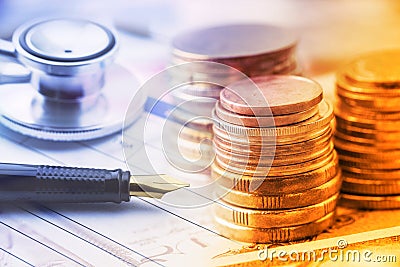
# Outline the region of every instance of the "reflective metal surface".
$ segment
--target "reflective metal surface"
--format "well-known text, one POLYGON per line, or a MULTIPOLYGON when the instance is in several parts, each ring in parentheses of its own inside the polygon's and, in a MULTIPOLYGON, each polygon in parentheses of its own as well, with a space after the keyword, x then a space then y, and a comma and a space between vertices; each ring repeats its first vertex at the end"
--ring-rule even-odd
POLYGON ((110 29, 93 22, 81 19, 58 19, 56 20, 42 20, 30 22, 20 26, 14 33, 12 40, 15 47, 17 57, 22 63, 30 68, 36 69, 52 75, 76 75, 80 73, 94 71, 99 71, 111 63, 118 48, 118 41, 115 34, 110 29))
MULTIPOLYGON (((126 110, 129 104, 131 99, 139 86, 133 75, 121 66, 113 65, 106 73, 106 82, 101 94, 93 98, 88 97, 84 101, 72 103, 55 101, 50 100, 39 93, 29 84, 5 84, 0 86, 0 109, 1 115, 0 120, 3 124, 12 129, 23 134, 38 138, 62 141, 82 140, 95 138, 110 134, 119 130, 122 128, 126 110)), ((136 113, 126 117, 125 123, 130 124, 141 114, 143 103, 137 103, 137 109, 136 113)))
MULTIPOLYGON (((124 68, 115 64, 111 65, 118 47, 116 35, 109 29, 99 24, 82 19, 51 19, 30 22, 20 26, 13 34, 13 43, 15 50, 11 49, 7 42, 3 41, 0 48, 2 54, 10 56, 10 63, 21 66, 20 74, 0 72, 0 100, 1 122, 8 127, 23 134, 39 138, 65 141, 90 139, 106 135, 122 129, 126 110, 133 95, 139 86, 135 78, 124 68)), ((143 103, 137 103, 137 113, 128 115, 125 122, 127 125, 141 114, 143 103)))
POLYGON ((44 59, 64 61, 80 61, 95 58, 109 51, 115 44, 114 37, 110 31, 99 25, 88 21, 80 20, 73 20, 60 19, 42 22, 32 26, 25 30, 19 38, 19 42, 23 48, 33 54, 44 59))

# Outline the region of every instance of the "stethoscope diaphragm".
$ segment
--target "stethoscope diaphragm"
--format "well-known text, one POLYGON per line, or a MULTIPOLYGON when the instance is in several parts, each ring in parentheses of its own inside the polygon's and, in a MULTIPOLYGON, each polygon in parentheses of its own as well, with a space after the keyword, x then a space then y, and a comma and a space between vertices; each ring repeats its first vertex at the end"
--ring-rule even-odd
POLYGON ((79 19, 53 19, 33 22, 21 26, 13 33, 13 44, 16 50, 7 53, 12 55, 29 70, 29 83, 13 83, 13 79, 2 79, 8 82, 0 85, 0 121, 6 126, 13 130, 32 137, 53 140, 67 141, 91 139, 110 134, 119 130, 140 116, 144 102, 137 104, 137 114, 130 114, 126 118, 125 113, 131 100, 139 87, 139 83, 127 69, 113 62, 118 46, 118 39, 113 31, 99 24, 90 21, 79 19))

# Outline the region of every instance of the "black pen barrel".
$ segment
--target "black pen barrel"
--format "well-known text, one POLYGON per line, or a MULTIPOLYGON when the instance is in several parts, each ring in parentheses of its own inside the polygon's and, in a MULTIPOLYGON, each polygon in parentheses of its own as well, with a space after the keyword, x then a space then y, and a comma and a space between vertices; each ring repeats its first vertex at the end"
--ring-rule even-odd
POLYGON ((118 169, 114 170, 97 169, 85 168, 77 168, 53 166, 37 165, 28 165, 4 163, 0 163, 0 202, 50 202, 54 203, 59 202, 71 203, 102 202, 113 202, 118 203, 130 200, 129 191, 130 172, 118 169))

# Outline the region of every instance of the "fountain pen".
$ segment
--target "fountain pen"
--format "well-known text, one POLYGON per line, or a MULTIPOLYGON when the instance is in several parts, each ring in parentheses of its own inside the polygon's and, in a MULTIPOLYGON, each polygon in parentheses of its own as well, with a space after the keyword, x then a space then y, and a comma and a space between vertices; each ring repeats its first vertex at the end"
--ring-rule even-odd
POLYGON ((128 202, 131 196, 160 198, 167 193, 190 185, 166 175, 154 174, 156 175, 131 175, 129 171, 124 171, 120 169, 113 170, 54 166, 40 165, 30 165, 7 163, 0 163, 0 202, 31 202, 72 203, 115 202, 115 203, 128 202))

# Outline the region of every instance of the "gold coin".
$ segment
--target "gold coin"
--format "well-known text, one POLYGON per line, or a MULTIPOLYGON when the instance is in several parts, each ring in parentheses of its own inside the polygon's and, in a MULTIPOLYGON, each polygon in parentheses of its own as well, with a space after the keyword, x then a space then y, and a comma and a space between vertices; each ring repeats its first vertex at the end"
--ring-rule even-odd
POLYGON ((306 151, 313 151, 317 148, 318 149, 325 146, 330 142, 332 135, 332 130, 328 128, 328 131, 317 137, 303 142, 287 144, 285 145, 273 145, 274 147, 269 146, 265 145, 264 146, 258 143, 254 144, 239 144, 231 142, 226 141, 222 138, 215 134, 213 139, 215 146, 220 148, 226 151, 246 155, 250 153, 254 155, 263 155, 267 156, 282 155, 288 155, 297 154, 306 151))
POLYGON ((347 151, 349 150, 339 148, 339 146, 335 144, 335 148, 338 153, 344 160, 349 159, 346 157, 350 157, 350 159, 355 158, 359 159, 360 161, 364 161, 385 162, 390 161, 394 159, 396 159, 400 157, 400 150, 398 151, 392 151, 388 153, 387 153, 383 151, 376 150, 369 153, 367 152, 359 152, 347 151))
POLYGON ((374 85, 389 84, 396 84, 400 82, 400 50, 388 50, 384 51, 373 52, 362 56, 351 63, 345 67, 343 72, 346 76, 357 84, 363 87, 366 85, 374 85))
POLYGON ((349 161, 340 159, 339 162, 342 167, 354 167, 367 170, 398 170, 400 169, 400 165, 396 162, 365 162, 349 161))
POLYGON ((380 95, 367 94, 363 92, 355 92, 347 90, 339 86, 336 87, 336 92, 339 97, 341 97, 358 101, 361 103, 370 103, 370 106, 377 107, 392 107, 396 108, 396 102, 400 99, 400 95, 396 96, 390 95, 386 95, 378 94, 380 95))
POLYGON ((345 140, 353 144, 362 145, 368 147, 374 147, 378 148, 382 150, 399 149, 400 149, 400 140, 396 142, 397 141, 383 141, 353 136, 342 133, 338 128, 334 135, 336 137, 334 138, 345 140))
POLYGON ((347 114, 353 117, 364 118, 366 118, 372 120, 400 120, 400 112, 385 112, 381 110, 374 110, 365 108, 358 106, 350 106, 345 103, 339 99, 338 99, 336 103, 336 111, 339 110, 343 113, 341 114, 347 114))
POLYGON ((337 175, 339 171, 338 160, 337 156, 330 162, 318 169, 299 174, 295 174, 290 176, 248 176, 234 173, 224 169, 222 169, 215 161, 211 168, 211 175, 213 179, 217 181, 217 183, 227 188, 231 188, 238 191, 256 194, 269 195, 277 195, 295 193, 307 190, 311 188, 317 187, 327 182, 337 175))
POLYGON ((257 145, 261 146, 270 145, 288 145, 292 144, 301 143, 318 137, 333 129, 330 124, 326 125, 326 126, 309 132, 282 136, 250 136, 234 134, 227 132, 220 128, 216 125, 213 126, 214 135, 221 139, 222 139, 229 143, 244 145, 257 145))
POLYGON ((338 130, 335 133, 335 138, 345 140, 354 144, 357 144, 362 146, 371 147, 376 147, 377 149, 381 149, 381 151, 389 150, 393 150, 400 149, 400 140, 385 141, 367 138, 345 134, 338 130))
POLYGON ((242 80, 229 85, 229 87, 222 90, 220 96, 220 102, 222 107, 234 113, 253 116, 262 116, 283 115, 306 111, 319 104, 322 100, 323 91, 319 84, 309 79, 297 76, 283 75, 273 75, 253 78, 251 83, 249 80, 242 80))
MULTIPOLYGON (((249 77, 257 77, 269 75, 290 75, 301 76, 301 66, 298 65, 296 59, 294 58, 290 58, 285 62, 277 63, 274 67, 267 69, 269 68, 263 68, 251 70, 247 71, 249 77)), ((260 64, 264 65, 263 63, 260 64)))
POLYGON ((218 230, 223 236, 244 242, 257 243, 274 243, 289 242, 303 239, 314 236, 320 233, 324 230, 328 228, 333 224, 335 217, 335 213, 332 212, 324 217, 310 223, 288 227, 268 228, 256 228, 240 226, 218 218, 216 218, 216 226, 218 230))
POLYGON ((381 84, 378 86, 371 84, 363 84, 363 86, 357 86, 358 83, 352 80, 345 76, 345 74, 339 71, 336 76, 336 86, 337 90, 345 90, 356 93, 360 93, 370 95, 376 95, 377 97, 384 96, 394 96, 396 97, 400 96, 400 83, 396 84, 389 84, 387 85, 381 84))
POLYGON ((231 143, 247 145, 254 144, 261 145, 266 146, 264 145, 274 146, 276 143, 276 137, 274 136, 250 136, 235 134, 230 133, 219 127, 217 126, 219 125, 214 124, 213 129, 214 136, 216 136, 221 139, 225 140, 227 143, 231 143))
MULTIPOLYGON (((218 62, 232 67, 240 70, 246 67, 246 75, 251 77, 250 73, 258 72, 263 71, 268 72, 270 71, 284 68, 296 62, 296 58, 293 47, 286 50, 266 54, 252 55, 254 56, 236 58, 238 57, 220 58, 218 59, 214 58, 204 59, 206 58, 198 59, 184 57, 174 54, 172 60, 173 63, 179 63, 197 61, 203 61, 205 60, 214 62, 218 62)), ((204 71, 208 69, 204 66, 200 66, 195 70, 200 71, 204 71)))
POLYGON ((379 132, 386 133, 399 133, 399 129, 395 127, 399 126, 398 120, 386 120, 370 119, 359 117, 352 116, 351 114, 339 114, 339 111, 336 115, 336 122, 337 128, 347 128, 352 127, 361 131, 367 131, 379 133, 379 132))
POLYGON ((388 196, 372 196, 358 195, 346 194, 342 194, 339 203, 339 205, 351 208, 362 209, 396 209, 400 208, 400 195, 388 196))
POLYGON ((287 159, 294 158, 300 158, 303 156, 307 157, 311 157, 316 153, 320 152, 324 148, 329 147, 332 141, 331 138, 329 138, 323 142, 322 141, 313 145, 305 145, 301 146, 301 142, 298 146, 294 145, 293 150, 290 150, 290 145, 280 145, 273 147, 269 146, 259 147, 252 147, 249 149, 250 146, 247 146, 247 151, 245 145, 241 151, 238 147, 233 148, 226 145, 219 142, 217 138, 214 137, 214 142, 215 148, 228 155, 238 156, 239 158, 244 157, 250 157, 253 159, 265 157, 275 157, 275 161, 283 158, 287 159))
POLYGON ((250 227, 264 228, 285 227, 309 223, 319 219, 334 211, 336 206, 339 194, 337 193, 322 202, 316 204, 298 208, 279 210, 259 210, 243 208, 227 204, 226 202, 222 201, 214 205, 214 211, 217 217, 226 221, 230 221, 235 224, 250 227))
POLYGON ((215 111, 217 116, 221 119, 232 124, 250 127, 272 127, 283 126, 301 122, 310 118, 318 113, 318 106, 315 106, 307 110, 295 113, 285 115, 265 116, 259 116, 243 115, 232 112, 222 107, 219 101, 218 101, 215 107, 215 111))
MULTIPOLYGON (((367 163, 376 163, 383 164, 387 163, 400 164, 400 160, 392 155, 388 154, 389 155, 382 155, 385 153, 383 153, 376 155, 371 155, 375 157, 374 158, 361 156, 358 156, 363 154, 358 153, 351 153, 345 154, 339 154, 339 158, 344 161, 354 162, 367 163)), ((367 154, 367 156, 372 156, 368 154, 367 154)))
POLYGON ((216 154, 220 160, 226 163, 234 166, 246 168, 247 167, 282 166, 298 164, 311 161, 319 158, 330 153, 333 149, 333 142, 329 142, 324 146, 318 147, 314 150, 307 150, 297 154, 268 156, 252 154, 242 155, 244 154, 238 154, 226 151, 216 146, 215 147, 216 154))
POLYGON ((372 99, 356 98, 356 96, 351 96, 348 94, 342 94, 344 93, 339 94, 336 90, 336 94, 339 99, 343 102, 350 106, 361 107, 367 109, 374 110, 372 111, 391 112, 400 112, 400 109, 398 105, 396 105, 396 101, 397 100, 393 99, 387 102, 384 102, 387 100, 383 99, 372 99))
MULTIPOLYGON (((205 64, 202 62, 193 62, 189 66, 190 70, 180 67, 169 69, 171 76, 170 84, 181 84, 187 81, 212 81, 217 84, 231 84, 244 78, 244 75, 239 73, 238 70, 250 77, 255 77, 278 74, 289 75, 298 75, 302 72, 300 66, 290 58, 288 62, 272 62, 274 61, 266 62, 266 61, 255 64, 252 69, 243 66, 243 59, 239 62, 240 64, 236 66, 232 63, 227 63, 219 62, 226 65, 214 64, 205 64), (231 69, 225 65, 232 67, 231 69)), ((174 65, 191 62, 189 61, 185 61, 173 59, 171 63, 174 65)))
POLYGON ((324 128, 330 123, 333 118, 333 106, 325 101, 322 101, 319 105, 319 110, 318 114, 305 121, 287 126, 278 127, 264 128, 245 127, 228 123, 219 119, 216 115, 214 109, 213 116, 214 120, 215 118, 214 124, 217 128, 222 129, 227 132, 232 134, 248 136, 279 136, 296 135, 303 134, 324 128))
POLYGON ((362 168, 367 169, 373 169, 378 170, 387 169, 389 170, 400 169, 400 161, 398 158, 394 158, 385 160, 374 160, 343 155, 339 155, 340 163, 341 164, 345 166, 362 168))
POLYGON ((379 170, 372 169, 368 169, 356 167, 352 167, 344 165, 341 165, 341 170, 342 168, 343 173, 350 173, 352 176, 361 178, 370 179, 400 179, 400 170, 396 170, 378 169, 379 170))
POLYGON ((368 143, 391 142, 400 142, 400 131, 398 132, 387 132, 361 128, 353 126, 350 126, 341 124, 337 126, 337 131, 338 131, 346 135, 357 137, 363 139, 371 140, 373 141, 368 141, 368 143))
POLYGON ((400 122, 395 120, 390 121, 384 120, 376 120, 353 116, 349 114, 345 114, 338 110, 336 111, 335 112, 337 125, 340 127, 341 124, 360 128, 377 130, 388 131, 399 131, 400 127, 400 122))
POLYGON ((338 137, 335 132, 335 134, 333 139, 334 141, 335 147, 342 151, 344 150, 358 153, 369 154, 372 156, 381 154, 383 158, 390 155, 392 152, 394 156, 395 155, 400 152, 400 150, 392 147, 380 147, 369 144, 357 143, 348 141, 338 137))
POLYGON ((214 145, 216 149, 218 148, 224 151, 226 151, 226 153, 235 153, 245 155, 252 154, 256 155, 273 156, 275 155, 275 149, 276 145, 273 143, 266 145, 262 145, 264 146, 257 144, 253 145, 237 144, 230 142, 226 141, 222 138, 215 134, 213 140, 214 145))
MULTIPOLYGON (((232 84, 244 78, 244 76, 236 72, 240 71, 250 77, 258 77, 272 75, 288 75, 297 73, 301 70, 298 65, 295 57, 292 55, 291 57, 281 58, 283 59, 278 61, 272 60, 260 60, 256 62, 253 60, 252 66, 245 66, 250 63, 242 64, 245 62, 243 59, 235 62, 231 60, 217 60, 221 63, 229 66, 233 68, 232 70, 222 67, 225 65, 219 66, 209 66, 195 62, 195 66, 191 65, 191 72, 189 73, 175 72, 172 76, 180 77, 181 81, 185 74, 186 75, 185 80, 200 81, 205 81, 212 80, 216 81, 215 78, 227 82, 223 84, 232 84)), ((172 64, 179 64, 187 62, 193 62, 193 60, 185 61, 173 60, 172 64)))
POLYGON ((236 166, 232 163, 228 164, 222 161, 218 156, 215 158, 217 163, 222 167, 229 171, 240 174, 252 176, 284 176, 295 175, 295 174, 308 172, 322 167, 326 164, 333 160, 336 156, 336 153, 333 149, 332 153, 327 154, 320 158, 306 162, 301 163, 297 164, 283 166, 273 167, 266 166, 266 167, 241 166, 236 166))
POLYGON ((322 202, 335 194, 339 192, 341 184, 341 174, 339 171, 335 177, 320 186, 312 188, 302 192, 276 195, 264 195, 248 193, 243 192, 220 187, 218 191, 218 195, 223 197, 221 198, 229 204, 254 209, 286 209, 309 206, 322 202))
POLYGON ((172 42, 174 56, 180 58, 192 60, 216 60, 221 59, 232 60, 236 59, 239 63, 244 60, 258 60, 262 56, 264 60, 270 58, 276 60, 283 56, 286 56, 293 51, 297 41, 292 32, 274 26, 258 24, 247 24, 243 25, 226 25, 194 30, 177 35, 172 42), (238 36, 240 36, 242 41, 238 43, 238 36))
POLYGON ((392 179, 394 180, 382 179, 370 179, 350 177, 344 175, 343 178, 342 191, 349 194, 366 195, 400 195, 400 180, 392 179))

